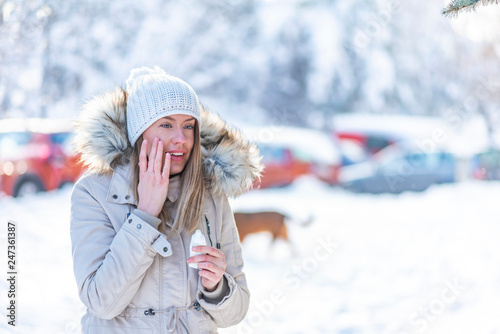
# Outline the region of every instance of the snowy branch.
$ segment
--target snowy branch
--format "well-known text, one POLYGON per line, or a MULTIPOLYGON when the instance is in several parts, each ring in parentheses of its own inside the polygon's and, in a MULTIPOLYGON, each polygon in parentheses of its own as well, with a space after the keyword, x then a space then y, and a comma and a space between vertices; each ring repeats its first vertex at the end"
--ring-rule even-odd
POLYGON ((447 17, 457 17, 460 12, 467 11, 474 11, 479 5, 498 4, 498 0, 453 0, 447 7, 442 10, 442 14, 447 17))

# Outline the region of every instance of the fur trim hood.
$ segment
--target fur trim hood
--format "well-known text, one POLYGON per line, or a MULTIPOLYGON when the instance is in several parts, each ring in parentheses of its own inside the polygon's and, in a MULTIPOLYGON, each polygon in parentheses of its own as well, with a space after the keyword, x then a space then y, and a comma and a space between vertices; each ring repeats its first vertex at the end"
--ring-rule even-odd
MULTIPOLYGON (((202 166, 205 183, 208 190, 217 195, 234 197, 251 188, 254 180, 259 178, 262 170, 261 159, 257 146, 247 140, 239 130, 226 124, 219 116, 202 107, 200 132, 201 140, 202 166)), ((97 96, 85 104, 75 124, 76 135, 73 141, 76 152, 80 154, 82 162, 91 170, 101 174, 111 173, 114 168, 129 163, 133 150, 127 136, 126 113, 127 95, 123 88, 97 96)))

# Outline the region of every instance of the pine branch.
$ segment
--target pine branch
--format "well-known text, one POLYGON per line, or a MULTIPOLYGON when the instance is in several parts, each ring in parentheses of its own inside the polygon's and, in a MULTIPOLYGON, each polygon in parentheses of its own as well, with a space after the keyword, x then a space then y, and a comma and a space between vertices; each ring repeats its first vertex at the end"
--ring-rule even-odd
POLYGON ((498 4, 499 0, 452 0, 447 7, 442 10, 442 14, 447 17, 457 17, 459 13, 466 11, 472 11, 476 10, 479 5, 498 4))

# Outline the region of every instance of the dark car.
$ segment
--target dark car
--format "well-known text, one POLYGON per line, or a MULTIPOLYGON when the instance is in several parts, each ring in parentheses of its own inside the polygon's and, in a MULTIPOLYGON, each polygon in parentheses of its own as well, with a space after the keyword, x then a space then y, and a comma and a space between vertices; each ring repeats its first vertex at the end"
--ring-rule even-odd
POLYGON ((346 189, 357 192, 363 192, 376 194, 383 193, 400 193, 404 191, 423 191, 433 184, 456 182, 456 159, 452 153, 441 151, 428 153, 416 150, 410 149, 404 145, 394 144, 375 155, 372 161, 345 167, 341 169, 340 176, 341 185, 346 189))
POLYGON ((0 192, 10 196, 16 197, 38 192, 56 189, 64 184, 76 181, 83 171, 83 167, 78 162, 79 157, 72 153, 69 142, 73 135, 71 122, 67 120, 27 119, 5 119, 0 121, 0 192))

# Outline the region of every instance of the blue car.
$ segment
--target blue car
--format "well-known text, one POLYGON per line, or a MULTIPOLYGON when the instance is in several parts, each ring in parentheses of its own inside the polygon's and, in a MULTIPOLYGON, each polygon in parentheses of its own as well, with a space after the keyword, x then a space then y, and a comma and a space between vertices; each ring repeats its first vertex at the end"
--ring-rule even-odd
POLYGON ((363 163, 345 167, 340 172, 340 183, 346 189, 356 192, 363 192, 376 194, 385 193, 393 193, 398 194, 404 191, 423 191, 433 184, 448 183, 455 182, 456 178, 456 166, 457 162, 453 154, 441 151, 428 153, 420 151, 408 151, 395 143, 394 147, 388 147, 375 156, 375 160, 363 163))

